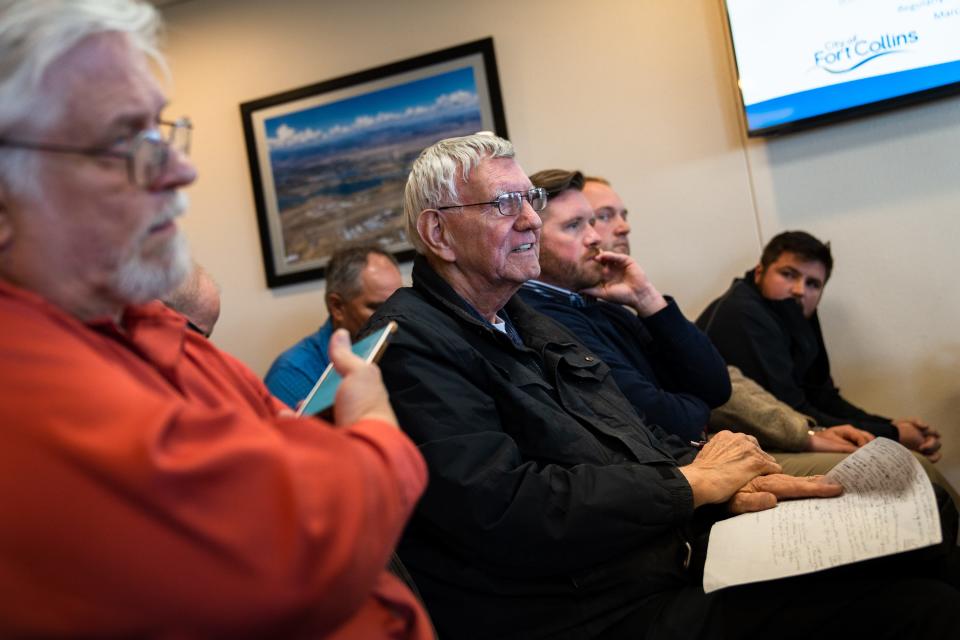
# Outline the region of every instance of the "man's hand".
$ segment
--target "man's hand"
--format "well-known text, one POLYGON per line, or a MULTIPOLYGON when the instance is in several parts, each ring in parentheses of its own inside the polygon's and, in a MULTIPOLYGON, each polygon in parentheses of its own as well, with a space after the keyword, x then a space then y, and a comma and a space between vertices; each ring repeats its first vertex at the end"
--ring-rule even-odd
POLYGON ((782 469, 774 458, 762 450, 753 436, 727 431, 721 431, 710 439, 691 464, 679 468, 692 487, 695 507, 710 503, 721 503, 726 501, 757 476, 765 474, 778 474, 782 469))
POLYGON ((345 329, 339 329, 332 335, 329 345, 329 356, 336 370, 343 379, 336 392, 334 408, 334 422, 339 427, 349 426, 362 419, 369 418, 382 420, 396 426, 397 420, 390 404, 387 392, 382 382, 380 371, 376 365, 367 363, 352 352, 349 334, 345 329))
POLYGON ((874 439, 874 435, 849 425, 841 425, 828 428, 810 435, 807 450, 817 452, 831 452, 850 453, 874 439))
POLYGON ((940 433, 918 418, 909 418, 894 420, 893 425, 897 428, 899 435, 899 442, 908 448, 917 451, 928 458, 932 462, 937 462, 941 457, 941 449, 940 433))
POLYGON ((822 476, 796 477, 782 474, 772 474, 758 477, 749 482, 733 495, 728 504, 730 512, 736 514, 765 510, 774 507, 780 499, 815 497, 834 497, 840 495, 843 490, 842 486, 822 476))
POLYGON ((580 292, 611 302, 626 305, 634 309, 640 317, 648 317, 667 306, 665 299, 647 278, 645 272, 629 255, 605 251, 601 251, 594 259, 603 265, 602 282, 597 286, 586 289, 580 292))

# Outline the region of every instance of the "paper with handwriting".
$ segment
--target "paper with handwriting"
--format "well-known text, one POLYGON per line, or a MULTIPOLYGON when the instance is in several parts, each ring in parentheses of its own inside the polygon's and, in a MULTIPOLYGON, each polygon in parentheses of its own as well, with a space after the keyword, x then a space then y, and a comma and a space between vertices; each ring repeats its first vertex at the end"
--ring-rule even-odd
POLYGON ((932 487, 920 464, 906 448, 889 439, 877 438, 843 460, 826 475, 844 486, 844 494, 836 498, 787 500, 769 510, 737 516, 714 524, 711 530, 704 570, 704 591, 708 593, 726 587, 804 574, 855 562, 938 544, 942 539, 938 509, 932 487))

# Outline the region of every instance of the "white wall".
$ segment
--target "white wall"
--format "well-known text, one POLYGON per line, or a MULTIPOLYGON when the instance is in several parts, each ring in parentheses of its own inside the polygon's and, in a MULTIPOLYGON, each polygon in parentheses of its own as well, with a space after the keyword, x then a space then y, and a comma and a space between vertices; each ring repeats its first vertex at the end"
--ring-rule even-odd
POLYGON ((661 289, 675 294, 691 317, 755 260, 763 241, 783 228, 804 228, 833 242, 838 265, 821 310, 837 377, 850 397, 880 412, 926 416, 947 434, 946 472, 960 484, 960 392, 957 385, 960 339, 951 324, 960 311, 950 277, 959 260, 953 247, 960 223, 954 213, 960 189, 954 157, 960 147, 960 99, 952 99, 768 142, 744 140, 718 0, 602 0, 589 3, 566 0, 404 0, 315 1, 195 0, 168 7, 169 55, 175 81, 171 114, 189 113, 196 123, 194 155, 202 177, 192 191, 192 212, 184 224, 197 256, 222 283, 224 307, 214 340, 262 374, 278 352, 323 321, 322 281, 270 291, 265 286, 238 104, 242 102, 490 35, 494 37, 509 130, 522 166, 530 172, 550 167, 577 168, 609 177, 632 210, 634 251, 661 289))

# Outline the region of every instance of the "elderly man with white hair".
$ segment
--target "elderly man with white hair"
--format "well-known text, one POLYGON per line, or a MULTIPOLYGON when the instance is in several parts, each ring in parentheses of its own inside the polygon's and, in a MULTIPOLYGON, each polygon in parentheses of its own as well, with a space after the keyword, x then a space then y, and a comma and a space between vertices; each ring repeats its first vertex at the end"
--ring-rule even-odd
POLYGON ((158 16, 150 5, 129 0, 1 0, 0 5, 0 387, 0 499, 5 515, 0 537, 0 637, 255 637, 428 638, 433 632, 413 593, 383 569, 425 481, 425 469, 417 450, 398 429, 377 369, 352 355, 345 331, 331 339, 331 358, 344 377, 335 409, 337 429, 314 418, 297 418, 267 391, 249 370, 186 326, 186 319, 157 301, 185 277, 192 265, 176 220, 185 207, 181 192, 197 175, 186 154, 191 123, 162 117, 166 99, 147 62, 157 55, 158 16))
MULTIPOLYGON (((870 638, 951 637, 960 623, 960 591, 930 575, 931 558, 916 554, 908 561, 920 578, 879 563, 880 573, 839 570, 704 595, 700 582, 708 526, 729 510, 735 513, 772 508, 779 498, 836 496, 842 488, 821 479, 781 475, 779 465, 749 436, 722 431, 698 451, 687 442, 644 424, 617 386, 608 367, 564 328, 528 307, 515 295, 523 282, 540 274, 538 256, 545 191, 532 185, 506 140, 483 134, 441 141, 421 152, 406 185, 405 210, 409 235, 418 251, 411 288, 400 289, 370 318, 371 329, 395 319, 401 327, 380 364, 399 422, 419 446, 431 472, 431 482, 400 543, 399 554, 412 573, 442 638, 754 638, 768 635, 815 636, 855 630, 870 638), (870 615, 857 614, 870 604, 870 615)), ((934 559, 951 558, 952 548, 947 545, 926 553, 934 559)))

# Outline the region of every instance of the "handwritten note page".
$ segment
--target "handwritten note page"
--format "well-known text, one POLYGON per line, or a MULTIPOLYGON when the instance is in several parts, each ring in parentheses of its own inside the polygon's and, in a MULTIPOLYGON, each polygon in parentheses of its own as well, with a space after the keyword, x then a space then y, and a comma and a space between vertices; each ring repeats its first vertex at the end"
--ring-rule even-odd
POLYGON ((783 501, 770 510, 738 516, 716 523, 711 530, 704 572, 704 591, 708 593, 725 587, 803 574, 877 557, 937 544, 942 540, 938 510, 932 487, 920 464, 907 449, 889 439, 877 438, 842 461, 827 476, 844 486, 844 494, 838 498, 783 501))

